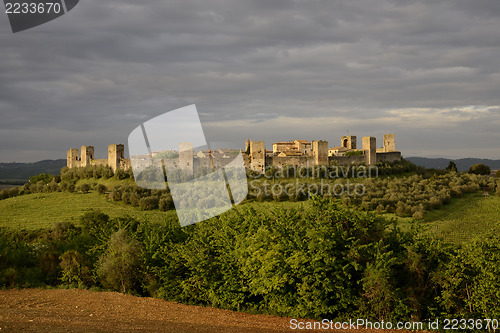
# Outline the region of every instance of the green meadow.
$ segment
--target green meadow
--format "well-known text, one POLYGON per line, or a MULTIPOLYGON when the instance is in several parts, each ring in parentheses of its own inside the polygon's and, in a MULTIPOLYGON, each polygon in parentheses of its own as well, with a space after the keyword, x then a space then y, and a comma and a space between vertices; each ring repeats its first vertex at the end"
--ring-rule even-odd
MULTIPOLYGON (((149 221, 155 223, 163 223, 168 220, 177 219, 175 211, 171 210, 164 212, 157 210, 142 211, 137 207, 110 200, 107 196, 92 191, 86 194, 80 192, 70 193, 66 192, 36 193, 14 197, 0 201, 0 227, 7 227, 19 229, 30 229, 51 228, 55 222, 77 222, 82 214, 92 210, 101 211, 112 217, 130 216, 140 221, 149 221)), ((424 232, 437 236, 451 243, 458 244, 469 241, 476 237, 482 237, 493 231, 500 231, 500 197, 495 195, 485 196, 481 193, 466 194, 460 198, 453 198, 450 203, 444 205, 440 208, 426 212, 423 219, 416 222, 424 227, 424 232)), ((300 207, 306 208, 310 205, 309 201, 294 202, 288 201, 281 202, 271 201, 257 202, 253 200, 237 206, 237 210, 249 206, 259 210, 271 211, 276 209, 300 207)), ((404 232, 409 230, 414 219, 398 217, 393 214, 385 214, 389 218, 396 218, 400 227, 404 232)), ((103 181, 108 188, 129 183, 110 179, 103 181)), ((77 183, 95 183, 95 180, 81 180, 77 183)), ((103 183, 101 178, 98 183, 103 183)))
POLYGON ((81 193, 55 192, 51 193, 37 193, 20 196, 3 200, 0 201, 0 226, 22 229, 29 229, 50 228, 55 222, 77 222, 82 214, 91 210, 99 210, 114 218, 128 215, 141 221, 146 220, 153 222, 163 222, 168 218, 176 218, 175 211, 161 212, 158 210, 146 211, 142 211, 138 208, 118 202, 112 202, 103 195, 93 192, 85 194, 81 193))

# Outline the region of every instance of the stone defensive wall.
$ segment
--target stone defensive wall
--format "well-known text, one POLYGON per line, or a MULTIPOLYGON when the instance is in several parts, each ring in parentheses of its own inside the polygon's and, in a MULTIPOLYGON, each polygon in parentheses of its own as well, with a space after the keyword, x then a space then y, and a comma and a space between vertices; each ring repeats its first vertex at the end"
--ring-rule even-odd
MULTIPOLYGON (((356 149, 357 140, 355 136, 343 136, 341 142, 341 146, 332 148, 328 148, 328 142, 320 140, 312 142, 310 150, 300 150, 294 147, 292 142, 281 142, 273 144, 273 151, 266 150, 264 141, 253 141, 247 140, 247 149, 250 153, 248 159, 249 160, 248 167, 255 171, 264 172, 266 167, 305 166, 303 167, 340 165, 355 165, 364 164, 368 166, 376 165, 379 162, 391 162, 400 161, 402 157, 401 152, 395 150, 395 138, 394 134, 384 134, 383 148, 376 148, 376 137, 364 137, 362 140, 362 149, 356 149), (292 149, 286 149, 288 145, 292 149)), ((295 140, 295 143, 303 143, 308 141, 302 140, 295 140)))
POLYGON ((341 146, 329 148, 327 141, 319 140, 310 142, 303 140, 296 140, 292 142, 282 142, 273 144, 273 151, 266 150, 265 141, 253 141, 247 140, 245 152, 238 150, 222 149, 201 151, 195 152, 191 143, 180 143, 178 151, 155 152, 150 155, 138 156, 132 156, 133 161, 124 157, 124 144, 113 144, 108 146, 108 159, 95 159, 93 146, 82 146, 80 150, 73 148, 67 151, 67 164, 68 168, 91 166, 108 166, 114 171, 120 169, 127 170, 134 166, 134 172, 138 172, 152 166, 152 160, 162 160, 164 168, 173 168, 182 170, 192 175, 196 174, 196 170, 214 170, 227 165, 241 152, 246 168, 263 173, 268 166, 280 168, 288 166, 306 167, 340 165, 356 165, 363 164, 371 166, 379 162, 391 162, 400 161, 402 156, 400 151, 395 150, 395 134, 384 134, 383 148, 376 148, 376 137, 363 137, 362 142, 362 149, 357 149, 357 138, 353 136, 343 136, 341 140, 341 146))

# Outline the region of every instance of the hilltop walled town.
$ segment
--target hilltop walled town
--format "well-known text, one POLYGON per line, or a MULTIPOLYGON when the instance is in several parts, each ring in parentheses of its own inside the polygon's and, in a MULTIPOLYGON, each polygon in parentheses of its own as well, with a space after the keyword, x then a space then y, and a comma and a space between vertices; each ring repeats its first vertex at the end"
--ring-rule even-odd
POLYGON ((163 159, 165 163, 182 169, 191 173, 199 167, 203 167, 211 169, 221 165, 226 165, 241 152, 247 168, 258 172, 264 172, 266 167, 271 166, 277 167, 292 166, 318 166, 364 164, 370 166, 380 162, 392 162, 401 160, 401 152, 396 150, 394 134, 384 134, 383 139, 383 144, 382 148, 377 148, 377 142, 375 137, 362 137, 362 147, 358 149, 357 136, 342 136, 339 146, 329 147, 328 142, 321 140, 315 141, 297 140, 285 142, 276 142, 272 144, 273 150, 266 150, 265 141, 255 141, 247 140, 244 151, 225 149, 203 150, 195 152, 191 143, 180 143, 179 151, 169 150, 171 151, 154 152, 150 155, 131 156, 133 161, 124 157, 124 144, 112 144, 108 146, 108 159, 95 159, 93 146, 82 146, 80 150, 73 148, 67 151, 67 167, 71 168, 95 165, 109 166, 114 172, 119 169, 128 170, 131 166, 150 165, 151 159, 163 159))

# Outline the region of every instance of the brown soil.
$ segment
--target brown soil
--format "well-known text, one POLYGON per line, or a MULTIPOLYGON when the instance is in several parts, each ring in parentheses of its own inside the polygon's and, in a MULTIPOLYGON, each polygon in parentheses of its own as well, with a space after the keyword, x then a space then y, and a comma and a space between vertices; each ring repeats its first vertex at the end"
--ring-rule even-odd
POLYGON ((114 292, 94 292, 86 290, 59 290, 25 289, 0 291, 0 333, 7 332, 157 332, 231 333, 264 332, 276 333, 300 331, 290 329, 290 318, 286 318, 263 315, 253 315, 206 307, 191 306, 150 298, 135 297, 114 292))

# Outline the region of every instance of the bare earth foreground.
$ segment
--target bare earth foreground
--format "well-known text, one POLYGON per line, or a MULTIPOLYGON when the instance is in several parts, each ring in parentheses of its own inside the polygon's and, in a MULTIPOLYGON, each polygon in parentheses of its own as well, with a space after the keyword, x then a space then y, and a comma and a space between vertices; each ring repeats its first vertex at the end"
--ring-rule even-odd
MULTIPOLYGON (((0 332, 163 332, 226 333, 268 332, 275 333, 300 331, 290 329, 290 318, 286 318, 263 315, 253 315, 206 307, 189 306, 157 299, 136 297, 113 292, 94 292, 86 290, 59 290, 26 289, 22 290, 8 290, 0 291, 0 332)), ((332 329, 322 332, 334 332, 332 329)))

